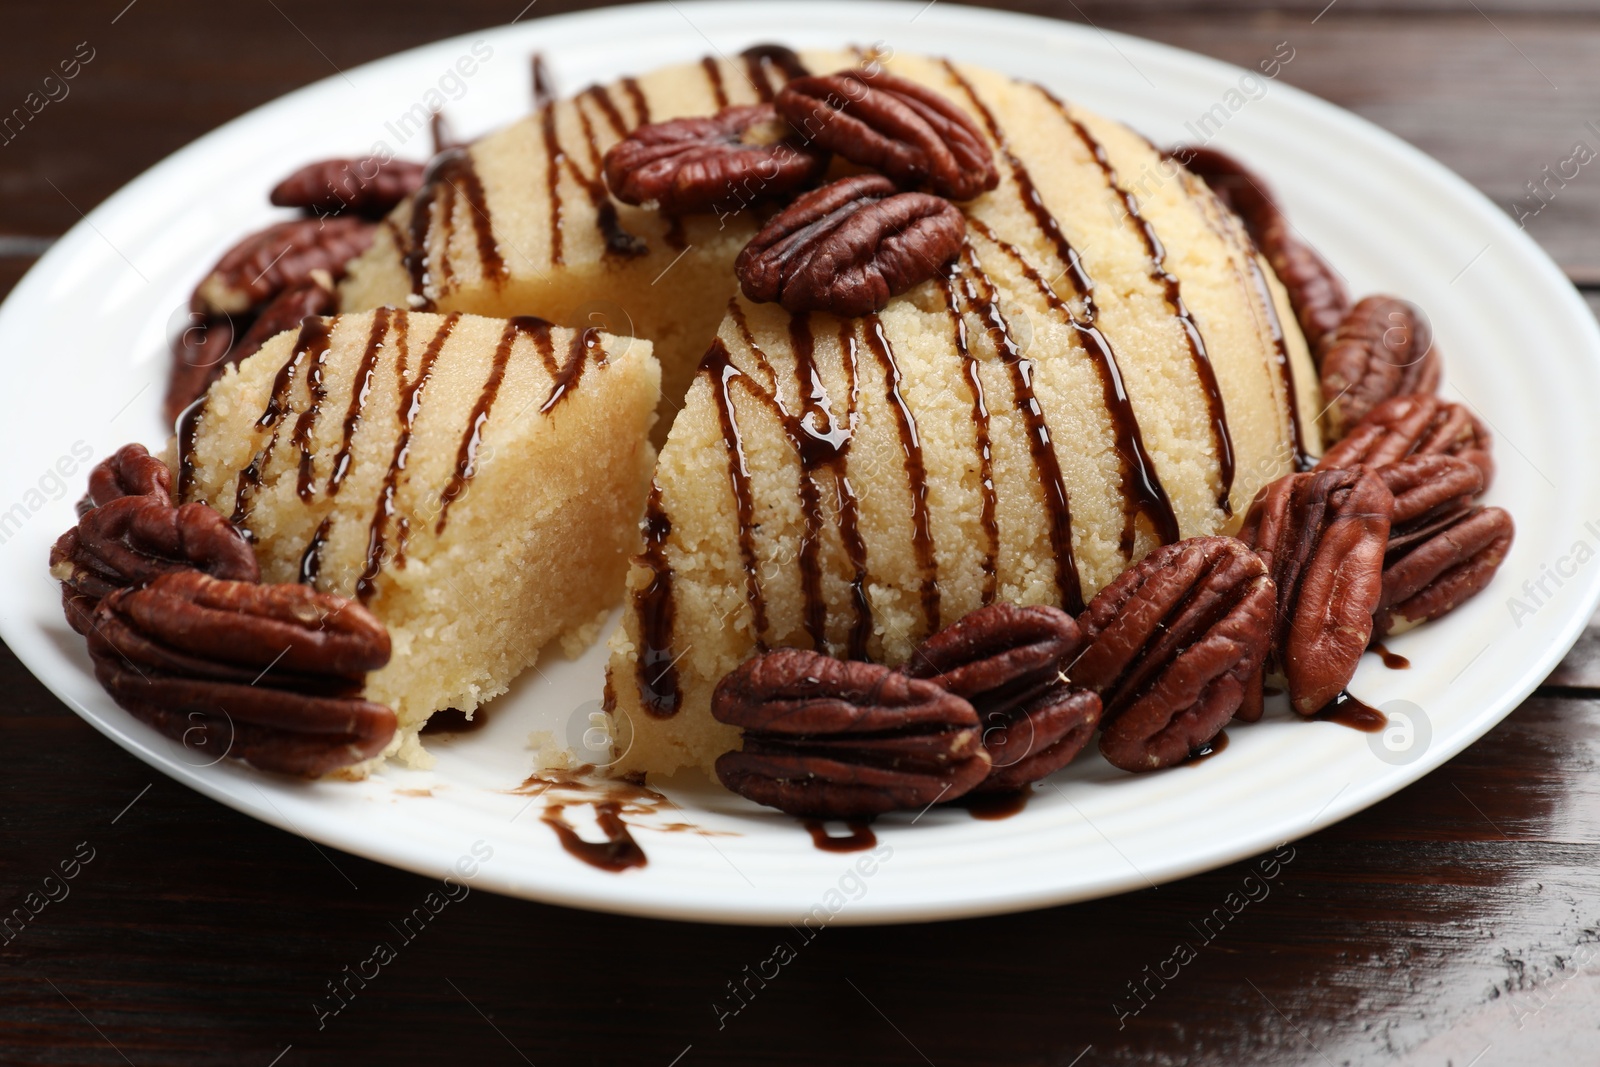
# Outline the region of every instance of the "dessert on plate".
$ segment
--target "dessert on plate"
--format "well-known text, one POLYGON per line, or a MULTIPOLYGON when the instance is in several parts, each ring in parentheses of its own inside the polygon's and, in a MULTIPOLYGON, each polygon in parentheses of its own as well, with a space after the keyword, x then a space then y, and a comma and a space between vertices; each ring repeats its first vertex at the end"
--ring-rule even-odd
POLYGON ((168 405, 186 409, 165 462, 121 452, 95 475, 81 522, 52 555, 68 609, 117 700, 160 729, 219 698, 262 658, 265 637, 232 650, 212 632, 229 624, 257 637, 298 618, 304 660, 251 715, 246 758, 279 771, 371 770, 380 754, 426 762, 416 731, 438 709, 474 712, 558 637, 571 650, 596 640, 600 615, 621 602, 605 687, 620 774, 713 773, 733 791, 793 814, 855 818, 1026 787, 1072 761, 1093 740, 1116 767, 1150 771, 1210 750, 1228 722, 1259 719, 1269 682, 1307 717, 1335 704, 1371 641, 1450 611, 1487 585, 1512 541, 1510 516, 1477 503, 1493 476, 1488 429, 1467 409, 1435 398, 1442 366, 1420 311, 1394 296, 1350 302, 1336 273, 1296 237, 1260 180, 1214 149, 1158 149, 1127 127, 1004 74, 932 57, 761 46, 590 88, 420 167, 380 160, 315 162, 280 183, 272 199, 304 214, 244 240, 196 288, 197 329, 179 339, 168 405), (113 668, 116 653, 171 678, 172 710, 113 668))

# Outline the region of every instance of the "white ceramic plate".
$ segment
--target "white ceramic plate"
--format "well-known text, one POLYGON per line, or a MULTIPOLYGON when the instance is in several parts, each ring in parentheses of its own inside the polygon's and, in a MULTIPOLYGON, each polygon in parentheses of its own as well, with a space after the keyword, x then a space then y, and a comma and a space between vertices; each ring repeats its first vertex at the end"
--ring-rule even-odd
POLYGON ((1157 44, 1057 22, 936 4, 852 3, 668 3, 538 20, 431 45, 331 77, 248 114, 183 149, 112 197, 53 247, 0 308, 0 354, 7 388, 0 400, 0 635, 42 680, 102 733, 161 771, 236 809, 328 845, 437 877, 478 846, 477 887, 586 908, 720 922, 878 922, 928 919, 1016 910, 1116 893, 1218 866, 1342 819, 1426 774, 1486 732, 1528 694, 1576 639, 1600 593, 1600 483, 1591 473, 1600 431, 1588 407, 1600 393, 1600 332, 1553 263, 1498 210, 1454 174, 1370 124, 1279 82, 1157 44), (1386 736, 1294 720, 1282 709, 1258 725, 1232 730, 1229 748, 1201 764, 1134 778, 1088 755, 1044 785, 1024 812, 1004 821, 977 821, 959 809, 881 819, 874 858, 816 851, 799 825, 707 785, 668 788, 675 806, 636 830, 649 865, 608 875, 568 857, 527 798, 509 793, 533 769, 528 734, 541 729, 578 739, 599 704, 602 648, 575 662, 547 661, 491 707, 488 727, 434 745, 439 764, 427 773, 391 768, 362 783, 286 781, 176 746, 121 712, 94 683, 81 642, 65 625, 45 562, 50 541, 71 523, 87 464, 131 439, 157 445, 167 339, 199 274, 237 237, 277 217, 265 197, 274 180, 304 160, 365 151, 381 140, 404 157, 424 158, 428 137, 399 124, 407 110, 442 88, 455 129, 472 136, 522 115, 529 103, 529 54, 542 50, 562 91, 717 51, 730 55, 760 39, 811 47, 882 41, 897 50, 947 54, 1034 80, 1166 143, 1196 139, 1185 124, 1226 116, 1215 142, 1266 173, 1304 234, 1346 273, 1353 292, 1398 291, 1429 310, 1449 367, 1446 395, 1470 403, 1495 430, 1500 473, 1489 499, 1515 514, 1518 541, 1493 585, 1466 609, 1390 643, 1416 666, 1390 672, 1369 655, 1350 688, 1395 718, 1386 736), (468 79, 450 72, 475 43, 493 52, 468 79), (708 833, 651 831, 669 821, 693 823, 708 833))

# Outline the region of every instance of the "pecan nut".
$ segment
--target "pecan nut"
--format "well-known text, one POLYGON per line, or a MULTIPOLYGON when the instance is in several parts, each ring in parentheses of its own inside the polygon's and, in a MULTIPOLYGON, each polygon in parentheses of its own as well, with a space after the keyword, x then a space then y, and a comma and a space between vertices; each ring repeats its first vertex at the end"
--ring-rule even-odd
POLYGON ((714 718, 744 730, 744 748, 720 755, 715 767, 724 786, 750 799, 793 814, 815 817, 862 818, 897 809, 916 809, 965 794, 984 780, 991 764, 979 735, 979 721, 971 703, 933 683, 876 664, 839 660, 809 651, 781 649, 753 658, 720 681, 711 699, 714 718))
POLYGON ((171 503, 171 472, 164 462, 150 454, 144 446, 136 443, 125 445, 91 470, 88 481, 89 491, 85 501, 80 503, 80 518, 91 508, 105 505, 114 500, 130 496, 150 496, 164 503, 171 503))
POLYGON ((775 108, 804 136, 858 165, 878 170, 906 189, 922 189, 953 199, 969 199, 998 186, 998 174, 991 149, 972 118, 939 92, 886 72, 854 68, 828 75, 794 78, 775 96, 775 108))
POLYGON ((1255 498, 1238 537, 1253 547, 1267 564, 1276 587, 1277 609, 1271 644, 1273 665, 1286 676, 1291 705, 1300 715, 1312 716, 1336 697, 1352 677, 1372 635, 1373 619, 1382 591, 1383 558, 1390 531, 1394 498, 1377 474, 1360 468, 1345 470, 1324 470, 1286 476, 1266 486, 1255 498))
POLYGON ((1391 548, 1406 526, 1418 522, 1431 522, 1447 514, 1458 515, 1469 509, 1473 499, 1481 495, 1487 487, 1482 469, 1468 460, 1455 456, 1437 453, 1423 453, 1377 468, 1376 472, 1395 498, 1390 537, 1391 548))
POLYGON ((388 663, 391 643, 381 623, 358 604, 296 584, 268 585, 217 579, 193 569, 162 575, 143 587, 114 591, 98 606, 88 642, 98 679, 121 707, 180 741, 193 729, 209 743, 264 770, 314 776, 379 754, 392 737, 397 723, 392 710, 360 698, 365 674, 388 663))
POLYGON ((1216 737, 1239 707, 1247 680, 1259 669, 1269 647, 1276 593, 1265 562, 1241 541, 1228 537, 1199 537, 1158 548, 1101 590, 1078 619, 1089 644, 1069 669, 1073 681, 1099 693, 1103 706, 1100 751, 1114 765, 1134 772, 1175 765, 1216 737))
POLYGON ((1393 296, 1363 297, 1324 342, 1320 364, 1321 387, 1334 438, 1342 437, 1377 405, 1393 396, 1436 392, 1441 378, 1441 360, 1434 347, 1430 324, 1415 305, 1393 296))
POLYGON ((1509 552, 1515 533, 1511 515, 1496 506, 1455 513, 1408 532, 1408 537, 1390 539, 1382 577, 1382 595, 1374 624, 1374 638, 1400 633, 1450 612, 1485 588, 1509 552))
POLYGON ((169 422, 176 420, 183 410, 205 393, 227 370, 252 355, 276 334, 298 327, 305 317, 333 314, 338 310, 338 300, 331 274, 318 268, 308 276, 284 289, 263 308, 235 344, 232 323, 225 319, 207 321, 214 324, 185 331, 174 345, 174 371, 169 381, 166 412, 169 422), (200 329, 200 351, 191 348, 189 338, 200 329), (198 356, 204 363, 191 362, 198 356), (218 331, 212 341, 212 330, 218 331))
POLYGON ((815 182, 828 166, 829 154, 799 141, 779 118, 771 103, 727 108, 710 117, 684 118, 639 127, 607 151, 602 165, 608 189, 622 202, 636 205, 654 203, 669 216, 714 210, 723 214, 759 200, 785 197, 815 182))
POLYGON ((931 680, 972 703, 983 725, 983 742, 991 757, 992 770, 978 791, 1016 790, 1068 764, 1088 742, 1100 717, 1099 697, 1069 683, 1063 667, 1082 645, 1082 634, 1072 617, 1058 608, 997 603, 976 610, 927 639, 900 670, 912 676, 931 680))
POLYGON ((755 302, 777 302, 790 312, 826 311, 846 318, 881 310, 891 298, 936 275, 942 266, 959 252, 965 235, 965 216, 950 202, 924 193, 897 193, 893 182, 878 174, 845 178, 805 194, 771 220, 742 250, 734 265, 744 295, 755 302))
POLYGON ((972 790, 976 793, 995 792, 1014 792, 1066 766, 1088 745, 1101 719, 1102 707, 1099 695, 1072 683, 1064 679, 1005 711, 979 711, 983 726, 982 741, 993 765, 986 779, 972 790))
POLYGON ((1412 455, 1441 454, 1458 456, 1475 464, 1483 472, 1485 487, 1493 480, 1492 437, 1482 422, 1465 406, 1422 393, 1391 398, 1378 404, 1348 434, 1325 453, 1316 467, 1320 470, 1358 466, 1383 467, 1412 455))
POLYGON ((362 159, 328 159, 306 164, 282 180, 270 193, 270 201, 274 206, 298 208, 319 216, 350 214, 376 220, 383 217, 421 187, 424 167, 419 163, 375 156, 362 159))
POLYGON ((346 263, 369 247, 377 225, 362 218, 346 217, 296 219, 274 225, 245 238, 226 253, 196 289, 192 301, 193 310, 212 315, 243 313, 258 310, 287 288, 310 277, 313 270, 325 270, 334 278, 342 277, 346 263))
POLYGON ((1210 148, 1179 146, 1166 153, 1202 180, 1240 219, 1288 293, 1296 317, 1314 355, 1320 356, 1323 342, 1336 330, 1350 311, 1350 301, 1339 275, 1319 254, 1298 237, 1263 180, 1230 156, 1210 148))
POLYGON ((251 545, 227 519, 207 505, 195 503, 174 507, 170 500, 170 472, 165 479, 150 472, 145 461, 158 462, 147 456, 126 458, 132 448, 143 454, 142 446, 128 446, 101 467, 116 463, 117 470, 91 475, 91 501, 97 504, 82 515, 78 525, 58 538, 50 553, 51 572, 62 584, 64 613, 75 631, 86 633, 99 600, 118 589, 144 584, 173 571, 197 569, 221 578, 250 582, 259 580, 259 568, 251 545), (126 495, 99 502, 107 493, 146 483, 155 491, 147 495, 126 495))

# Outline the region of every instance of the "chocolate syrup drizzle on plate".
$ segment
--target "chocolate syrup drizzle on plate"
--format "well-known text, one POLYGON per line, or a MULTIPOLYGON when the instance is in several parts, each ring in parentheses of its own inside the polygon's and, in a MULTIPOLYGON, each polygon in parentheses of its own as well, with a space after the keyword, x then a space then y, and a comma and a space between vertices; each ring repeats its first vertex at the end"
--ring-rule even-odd
POLYGON ((1368 649, 1379 656, 1384 666, 1392 670, 1399 670, 1408 669, 1411 665, 1409 659, 1390 650, 1380 642, 1374 642, 1368 649))
POLYGON ((996 821, 1008 818, 1023 812, 1032 794, 1030 788, 1015 791, 974 793, 969 793, 949 803, 950 807, 964 808, 975 820, 996 821))
POLYGON ((1362 732, 1373 733, 1381 732, 1388 724, 1387 716, 1381 711, 1367 705, 1347 692, 1342 692, 1313 717, 1316 721, 1333 722, 1362 732))
POLYGON ((864 822, 851 822, 847 824, 849 831, 846 835, 836 836, 830 835, 824 822, 820 820, 807 819, 802 821, 804 826, 810 834, 814 845, 817 849, 828 852, 852 852, 868 850, 874 847, 878 841, 870 825, 864 822))

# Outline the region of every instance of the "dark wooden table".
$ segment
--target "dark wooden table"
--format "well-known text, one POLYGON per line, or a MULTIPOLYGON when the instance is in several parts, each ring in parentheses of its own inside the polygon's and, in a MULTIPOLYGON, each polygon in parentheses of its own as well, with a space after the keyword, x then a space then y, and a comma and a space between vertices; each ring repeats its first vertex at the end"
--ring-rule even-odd
MULTIPOLYGON (((313 1004, 431 889, 424 879, 319 847, 230 811, 161 776, 96 735, 0 647, 0 912, 10 913, 76 854, 77 878, 0 949, 0 1064, 292 1065, 316 1063, 625 1064, 1183 1064, 1600 1063, 1600 633, 1593 630, 1538 693, 1477 745, 1395 798, 1297 844, 1266 898, 1250 905, 1173 977, 1169 957, 1254 869, 1251 862, 1106 901, 984 920, 873 929, 832 928, 722 1028, 713 1007, 730 981, 771 953, 774 932, 608 917, 476 893, 448 911, 321 1029, 313 1004)), ((1588 167, 1535 202, 1525 186, 1573 155, 1575 141, 1600 150, 1600 12, 1579 0, 1322 0, 1204 4, 1194 0, 1023 0, 1003 6, 1134 32, 1250 66, 1287 39, 1297 51, 1283 78, 1370 118, 1443 160, 1507 209, 1541 207, 1526 224, 1580 287, 1600 285, 1600 172, 1588 167)), ((516 16, 524 0, 375 3, 9 0, 0 48, 0 114, 6 114, 85 41, 95 56, 60 98, 0 145, 0 285, 9 288, 54 236, 143 169, 224 120, 339 68, 516 16)), ((592 5, 540 0, 525 18, 592 5)))

